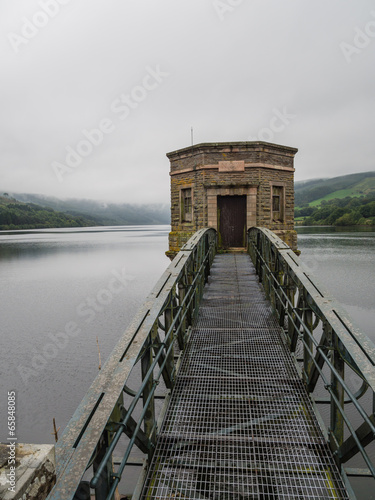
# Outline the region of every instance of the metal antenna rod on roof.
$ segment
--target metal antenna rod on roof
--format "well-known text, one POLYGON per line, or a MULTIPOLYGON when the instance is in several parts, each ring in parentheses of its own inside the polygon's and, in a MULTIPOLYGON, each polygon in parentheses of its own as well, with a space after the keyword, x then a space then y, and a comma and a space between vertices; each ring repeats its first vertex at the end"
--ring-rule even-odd
POLYGON ((191 127, 191 145, 193 145, 193 127, 191 127))

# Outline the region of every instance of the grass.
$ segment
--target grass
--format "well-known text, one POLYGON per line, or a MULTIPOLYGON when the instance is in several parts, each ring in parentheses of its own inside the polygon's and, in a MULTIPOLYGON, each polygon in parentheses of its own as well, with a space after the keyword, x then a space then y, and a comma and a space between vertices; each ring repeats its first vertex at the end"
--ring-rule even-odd
POLYGON ((329 194, 321 198, 309 203, 309 206, 314 207, 320 205, 323 200, 341 199, 348 197, 348 196, 353 197, 358 197, 364 194, 357 191, 357 190, 353 188, 349 188, 347 189, 339 190, 329 194))
POLYGON ((313 201, 309 203, 309 206, 314 207, 319 206, 323 200, 328 201, 334 199, 341 199, 347 197, 357 197, 364 196, 369 193, 375 191, 375 177, 364 178, 363 180, 348 188, 335 191, 323 197, 313 201))

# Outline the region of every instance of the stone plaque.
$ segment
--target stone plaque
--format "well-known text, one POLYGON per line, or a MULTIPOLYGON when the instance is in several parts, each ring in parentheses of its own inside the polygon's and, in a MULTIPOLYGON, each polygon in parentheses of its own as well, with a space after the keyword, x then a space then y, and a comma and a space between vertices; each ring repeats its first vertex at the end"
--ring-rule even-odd
POLYGON ((219 161, 219 172, 225 172, 244 171, 245 169, 245 164, 244 160, 240 161, 219 161))

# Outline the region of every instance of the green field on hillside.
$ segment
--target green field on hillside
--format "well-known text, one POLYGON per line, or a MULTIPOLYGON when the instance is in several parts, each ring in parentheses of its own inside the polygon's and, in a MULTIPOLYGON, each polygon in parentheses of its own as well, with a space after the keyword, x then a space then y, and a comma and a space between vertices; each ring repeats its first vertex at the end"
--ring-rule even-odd
POLYGON ((352 174, 329 179, 323 179, 311 180, 303 182, 297 182, 295 185, 295 203, 296 207, 301 207, 305 206, 316 207, 321 205, 322 201, 329 201, 335 199, 343 199, 347 197, 355 197, 367 196, 375 192, 375 172, 366 172, 364 173, 352 174))
POLYGON ((334 199, 342 199, 348 197, 358 197, 363 195, 359 193, 353 188, 351 189, 345 189, 336 191, 316 200, 309 203, 309 206, 314 207, 320 205, 322 201, 326 201, 334 199))

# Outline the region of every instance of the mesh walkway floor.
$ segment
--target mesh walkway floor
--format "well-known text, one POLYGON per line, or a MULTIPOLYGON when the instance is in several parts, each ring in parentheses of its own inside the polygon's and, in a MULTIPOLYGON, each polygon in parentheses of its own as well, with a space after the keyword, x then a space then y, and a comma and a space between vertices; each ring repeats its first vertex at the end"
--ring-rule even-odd
POLYGON ((226 254, 216 256, 189 343, 187 347, 161 431, 142 495, 142 499, 276 499, 289 498, 298 499, 315 498, 328 499, 347 498, 340 475, 319 428, 307 395, 289 354, 282 341, 278 324, 259 284, 249 256, 245 254, 226 254))

